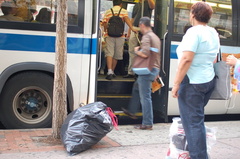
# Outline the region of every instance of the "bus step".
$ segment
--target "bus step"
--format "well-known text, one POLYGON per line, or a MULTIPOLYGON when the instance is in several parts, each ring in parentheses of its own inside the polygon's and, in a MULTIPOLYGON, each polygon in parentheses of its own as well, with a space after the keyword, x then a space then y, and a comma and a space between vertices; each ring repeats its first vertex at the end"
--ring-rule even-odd
POLYGON ((125 109, 128 105, 130 100, 130 97, 126 98, 110 97, 112 98, 98 97, 97 96, 97 101, 100 101, 106 104, 107 106, 112 108, 112 110, 117 111, 121 111, 121 107, 125 107, 125 109))
POLYGON ((99 81, 98 79, 98 85, 97 94, 131 94, 134 81, 135 80, 114 80, 108 81, 110 80, 105 80, 99 81))

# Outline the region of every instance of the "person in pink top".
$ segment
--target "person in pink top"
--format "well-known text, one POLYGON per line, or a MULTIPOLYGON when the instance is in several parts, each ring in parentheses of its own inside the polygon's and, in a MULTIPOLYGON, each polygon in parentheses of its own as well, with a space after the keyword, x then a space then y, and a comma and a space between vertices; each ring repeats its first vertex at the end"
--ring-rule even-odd
POLYGON ((125 21, 129 27, 132 31, 137 32, 133 27, 128 16, 128 13, 126 9, 122 8, 122 0, 113 0, 113 8, 110 9, 105 12, 103 20, 104 26, 104 30, 106 38, 105 40, 106 44, 105 53, 106 61, 108 70, 106 78, 107 80, 111 80, 117 76, 114 74, 114 70, 117 64, 117 61, 123 59, 123 48, 125 40, 125 37, 123 33, 122 32, 122 36, 118 37, 115 37, 109 36, 108 32, 109 22, 110 18, 114 15, 119 15, 120 19, 121 17, 124 24, 125 21))

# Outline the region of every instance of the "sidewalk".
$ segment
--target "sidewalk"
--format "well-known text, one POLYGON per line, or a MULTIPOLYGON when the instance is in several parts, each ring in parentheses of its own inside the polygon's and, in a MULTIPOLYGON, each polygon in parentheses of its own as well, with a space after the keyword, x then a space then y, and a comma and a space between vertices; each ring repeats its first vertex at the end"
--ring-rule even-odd
MULTIPOLYGON (((114 129, 98 143, 92 147, 92 148, 74 156, 69 156, 60 142, 54 144, 47 142, 47 136, 51 135, 51 129, 40 129, 8 130, 0 130, 0 159, 40 159, 44 158, 53 159, 108 159, 164 159, 168 150, 169 142, 169 138, 168 138, 170 123, 159 123, 154 125, 154 130, 137 130, 133 128, 133 125, 120 125, 118 131, 114 129)), ((212 159, 239 159, 238 153, 240 152, 240 121, 229 121, 225 122, 206 122, 206 126, 211 127, 218 127, 217 138, 217 143, 213 147, 210 153, 212 159)))

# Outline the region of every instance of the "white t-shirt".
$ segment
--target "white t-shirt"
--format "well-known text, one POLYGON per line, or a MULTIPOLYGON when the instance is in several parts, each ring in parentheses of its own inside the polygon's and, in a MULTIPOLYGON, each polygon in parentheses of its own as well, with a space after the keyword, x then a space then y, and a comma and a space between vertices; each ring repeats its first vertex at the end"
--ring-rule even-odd
POLYGON ((216 58, 217 54, 219 51, 220 45, 219 38, 218 34, 214 28, 208 26, 198 25, 192 27, 188 29, 181 42, 177 49, 178 60, 179 59, 180 61, 184 50, 185 51, 191 51, 195 54, 191 65, 187 73, 189 79, 191 84, 198 84, 205 83, 211 81, 214 77, 215 75, 213 66, 213 62, 216 58))

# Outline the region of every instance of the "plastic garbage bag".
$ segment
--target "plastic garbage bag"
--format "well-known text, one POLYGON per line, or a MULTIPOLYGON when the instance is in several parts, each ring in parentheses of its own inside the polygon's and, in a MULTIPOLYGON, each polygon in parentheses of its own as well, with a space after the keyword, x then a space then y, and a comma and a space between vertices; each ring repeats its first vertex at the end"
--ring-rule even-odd
MULTIPOLYGON (((181 122, 181 118, 177 117, 173 118, 173 121, 170 127, 170 131, 169 135, 170 139, 170 143, 166 158, 167 159, 190 159, 189 153, 187 147, 187 142, 184 130, 181 122)), ((206 131, 207 150, 209 156, 209 153, 212 147, 216 142, 216 134, 217 128, 213 128, 205 127, 206 131)))
POLYGON ((96 102, 80 107, 69 114, 63 124, 61 128, 61 139, 67 152, 71 155, 75 155, 90 148, 98 142, 109 132, 113 129, 113 123, 111 118, 107 109, 108 108, 104 103, 100 102, 96 102))

